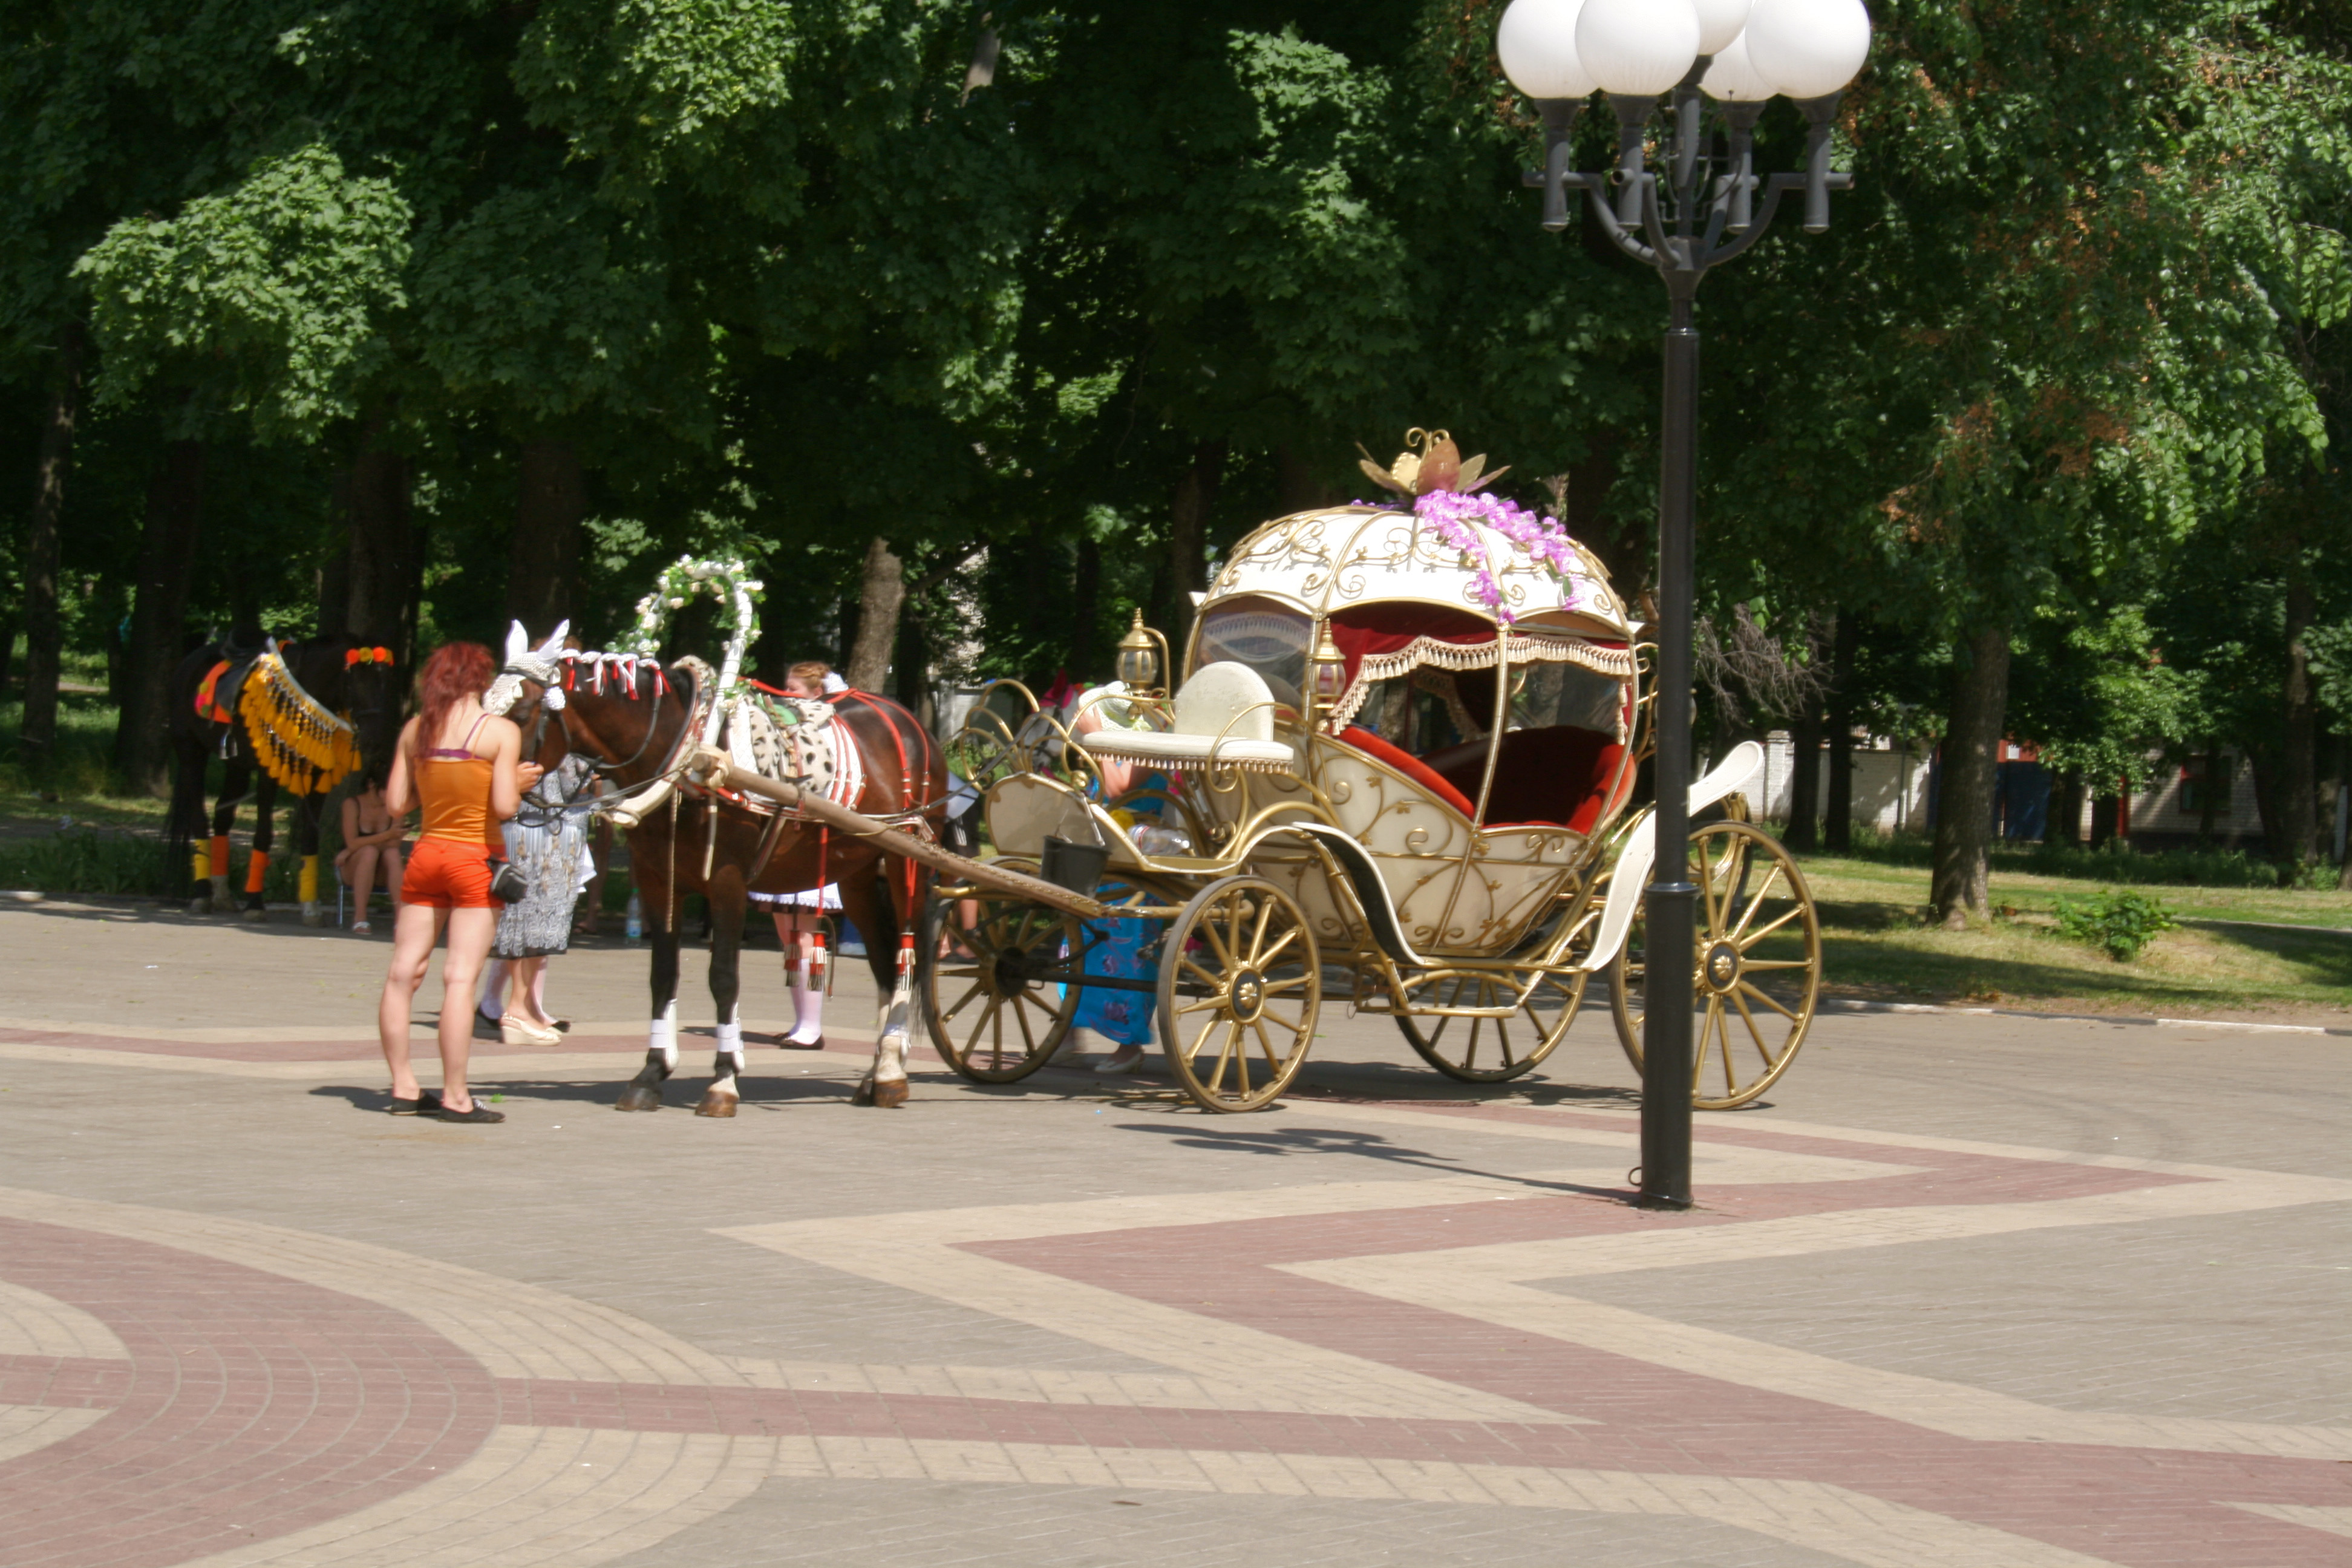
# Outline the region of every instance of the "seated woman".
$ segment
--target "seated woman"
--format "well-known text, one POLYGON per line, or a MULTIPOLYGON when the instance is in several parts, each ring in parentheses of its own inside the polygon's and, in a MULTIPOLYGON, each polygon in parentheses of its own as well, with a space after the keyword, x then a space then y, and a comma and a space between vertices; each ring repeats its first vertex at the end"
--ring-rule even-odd
POLYGON ((399 889, 403 872, 401 842, 405 835, 404 826, 386 807, 382 784, 370 780, 358 794, 345 796, 341 808, 342 847, 333 859, 337 873, 352 894, 354 917, 350 928, 354 934, 370 935, 369 903, 377 868, 383 868, 384 885, 392 900, 395 921, 401 907, 399 889))

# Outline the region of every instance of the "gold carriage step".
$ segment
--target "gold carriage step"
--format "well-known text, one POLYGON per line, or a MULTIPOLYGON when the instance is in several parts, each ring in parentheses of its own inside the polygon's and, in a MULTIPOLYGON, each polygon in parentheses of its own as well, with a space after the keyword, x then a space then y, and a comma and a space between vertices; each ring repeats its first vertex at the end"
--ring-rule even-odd
POLYGON ((1217 662, 1202 667, 1178 690, 1171 709, 1171 728, 1163 731, 1106 727, 1080 737, 1088 752, 1178 770, 1236 768, 1253 772, 1290 773, 1297 771, 1297 754, 1291 745, 1275 738, 1276 700, 1265 679, 1254 669, 1236 662, 1217 662))

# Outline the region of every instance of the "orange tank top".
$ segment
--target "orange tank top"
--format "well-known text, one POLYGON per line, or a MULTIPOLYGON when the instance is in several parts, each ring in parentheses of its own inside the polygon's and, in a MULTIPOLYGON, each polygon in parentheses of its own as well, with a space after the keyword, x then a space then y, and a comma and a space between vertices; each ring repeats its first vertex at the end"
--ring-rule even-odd
POLYGON ((421 754, 416 770, 416 788, 422 813, 422 837, 449 839, 479 844, 503 854, 504 837, 490 814, 490 795, 495 765, 490 759, 475 756, 470 747, 483 720, 478 718, 467 733, 462 749, 439 748, 421 754))

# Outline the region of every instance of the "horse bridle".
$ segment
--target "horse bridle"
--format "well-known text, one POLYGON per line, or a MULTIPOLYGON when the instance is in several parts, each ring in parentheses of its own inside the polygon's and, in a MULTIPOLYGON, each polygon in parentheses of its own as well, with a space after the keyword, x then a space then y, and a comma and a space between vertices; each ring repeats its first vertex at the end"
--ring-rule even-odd
MULTIPOLYGON (((507 662, 500 679, 515 678, 518 698, 521 682, 527 681, 541 688, 535 704, 539 710, 530 743, 530 754, 536 754, 542 742, 550 708, 553 707, 569 752, 583 752, 570 729, 565 702, 549 703, 549 694, 561 692, 561 673, 554 659, 533 657, 507 662)), ((643 761, 658 730, 659 711, 667 685, 656 675, 646 731, 637 749, 629 757, 615 761, 593 760, 590 766, 600 776, 608 779, 643 761)), ((514 699, 509 698, 504 710, 510 710, 514 699)))

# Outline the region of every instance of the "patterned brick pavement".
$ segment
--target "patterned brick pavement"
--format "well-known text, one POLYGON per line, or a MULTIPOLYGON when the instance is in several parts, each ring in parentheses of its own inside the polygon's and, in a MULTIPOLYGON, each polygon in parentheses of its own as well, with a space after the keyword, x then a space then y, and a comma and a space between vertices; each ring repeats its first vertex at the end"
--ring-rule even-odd
POLYGON ((562 960, 558 997, 584 1021, 558 1051, 485 1054, 476 1068, 511 1119, 487 1130, 388 1120, 365 1019, 381 944, 51 906, 0 912, 0 955, 15 977, 0 1033, 0 1564, 23 1565, 1034 1563, 1705 1563, 2265 1568, 2352 1563, 2344 1116, 2326 1096, 2347 1042, 1981 1018, 1830 1018, 1768 1109, 1702 1121, 1700 1211, 1649 1215, 1622 1202, 1635 1141, 1627 1072, 1596 1016, 1548 1071, 1506 1091, 1466 1094, 1420 1069, 1384 1023, 1333 1017, 1301 1093, 1258 1118, 1200 1118, 1154 1083, 1055 1069, 1012 1089, 980 1090, 919 1066, 916 1102, 895 1114, 850 1108, 863 1019, 845 994, 823 1056, 760 1051, 742 1116, 616 1118, 605 1108, 633 1054, 643 956, 604 947, 562 960))

